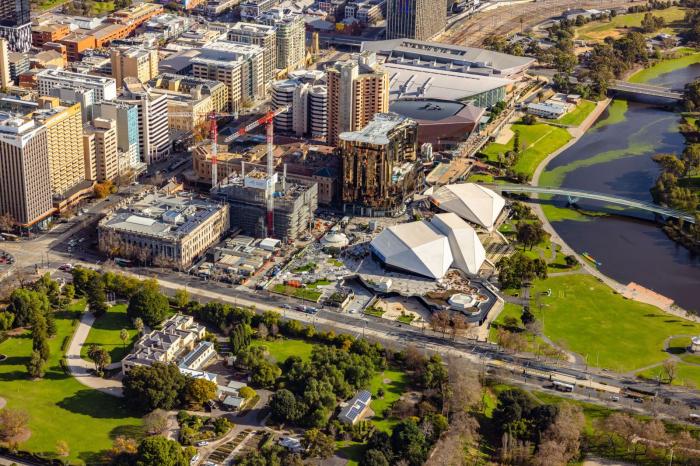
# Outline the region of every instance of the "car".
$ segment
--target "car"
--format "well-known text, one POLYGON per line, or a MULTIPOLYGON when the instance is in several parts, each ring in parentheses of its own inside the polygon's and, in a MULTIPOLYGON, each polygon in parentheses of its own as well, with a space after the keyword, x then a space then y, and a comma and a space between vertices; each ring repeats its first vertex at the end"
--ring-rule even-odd
POLYGON ((70 271, 74 268, 72 264, 68 263, 67 263, 60 265, 58 268, 58 270, 63 271, 70 271))
POLYGON ((198 447, 201 447, 209 445, 209 442, 207 441, 200 441, 196 443, 197 448, 198 447))
POLYGON ((190 464, 193 465, 197 463, 199 459, 200 456, 197 452, 190 460, 190 464))
POLYGON ((282 304, 280 307, 284 309, 292 309, 292 306, 288 304, 282 304))
POLYGON ((620 400, 619 396, 613 396, 609 399, 614 402, 619 402, 620 400))
POLYGON ((634 400, 635 403, 642 403, 645 401, 640 397, 635 397, 634 400))

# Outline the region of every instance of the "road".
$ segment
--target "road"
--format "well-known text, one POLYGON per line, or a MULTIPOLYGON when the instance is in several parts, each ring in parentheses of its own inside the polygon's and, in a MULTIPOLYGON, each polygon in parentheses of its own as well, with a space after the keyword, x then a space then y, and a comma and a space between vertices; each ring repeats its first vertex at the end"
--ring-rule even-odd
MULTIPOLYGON (((503 372, 516 380, 522 380, 524 375, 531 380, 549 381, 550 377, 565 381, 575 381, 580 388, 579 395, 588 393, 592 397, 591 388, 597 388, 613 394, 625 387, 633 387, 655 393, 661 398, 693 406, 700 406, 700 398, 698 392, 686 388, 648 383, 625 375, 589 368, 581 364, 542 360, 530 355, 518 355, 505 353, 493 344, 462 339, 451 341, 432 331, 373 317, 341 313, 323 309, 315 316, 293 310, 285 310, 280 307, 286 303, 296 304, 295 300, 267 292, 203 280, 173 271, 133 268, 122 270, 142 278, 157 276, 165 292, 172 293, 177 289, 187 289, 193 298, 203 301, 216 300, 240 306, 255 306, 256 311, 273 310, 282 311, 284 319, 295 319, 323 330, 336 330, 378 341, 391 348, 400 348, 412 344, 428 352, 436 352, 448 357, 460 357, 486 368, 503 372)), ((76 219, 69 223, 59 226, 56 230, 33 239, 3 244, 3 248, 14 254, 17 259, 17 268, 32 273, 37 265, 41 270, 53 270, 62 263, 67 262, 93 267, 102 258, 87 247, 69 252, 66 243, 70 239, 80 238, 94 233, 94 229, 86 228, 92 223, 76 219), (49 268, 41 269, 42 263, 45 268, 47 255, 50 259, 49 268)), ((92 221, 97 221, 98 214, 92 210, 84 216, 92 221)), ((101 206, 108 206, 111 201, 105 201, 101 206)), ((80 244, 90 245, 90 239, 80 244)))

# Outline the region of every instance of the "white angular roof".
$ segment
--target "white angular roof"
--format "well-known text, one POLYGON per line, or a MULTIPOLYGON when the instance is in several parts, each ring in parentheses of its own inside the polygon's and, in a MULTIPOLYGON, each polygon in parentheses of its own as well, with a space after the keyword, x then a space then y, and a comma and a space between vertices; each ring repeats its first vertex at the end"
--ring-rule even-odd
POLYGON ((452 266, 459 269, 468 274, 477 275, 482 265, 486 258, 486 252, 477 235, 476 231, 467 223, 454 213, 442 213, 434 216, 430 224, 436 228, 448 238, 451 250, 454 260, 452 266))
POLYGON ((505 201, 500 195, 489 189, 473 183, 463 183, 442 186, 434 191, 430 198, 433 203, 442 210, 455 213, 463 219, 491 230, 505 205, 505 201))
POLYGON ((453 262, 453 258, 450 248, 448 238, 432 227, 428 222, 422 221, 402 224, 388 227, 372 240, 370 247, 381 260, 388 265, 412 273, 435 279, 439 279, 443 277, 453 262))

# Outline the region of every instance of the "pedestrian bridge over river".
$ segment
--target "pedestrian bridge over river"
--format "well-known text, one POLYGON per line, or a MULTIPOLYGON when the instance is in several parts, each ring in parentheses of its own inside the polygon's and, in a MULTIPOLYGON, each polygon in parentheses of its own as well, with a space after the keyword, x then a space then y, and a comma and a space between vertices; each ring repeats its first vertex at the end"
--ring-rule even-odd
POLYGON ((686 222, 695 224, 695 217, 688 212, 667 208, 654 203, 631 199, 613 195, 582 190, 576 189, 553 187, 545 187, 516 184, 489 184, 484 186, 497 192, 526 193, 566 196, 571 204, 575 203, 582 199, 601 201, 609 204, 651 212, 664 218, 670 218, 681 219, 686 222))

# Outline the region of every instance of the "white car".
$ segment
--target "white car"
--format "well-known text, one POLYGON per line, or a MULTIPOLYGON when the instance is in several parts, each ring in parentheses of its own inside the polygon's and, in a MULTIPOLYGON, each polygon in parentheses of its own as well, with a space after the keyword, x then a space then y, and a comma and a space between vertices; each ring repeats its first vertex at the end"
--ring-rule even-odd
POLYGON ((207 441, 200 441, 196 443, 196 446, 199 447, 207 446, 210 443, 207 441))

